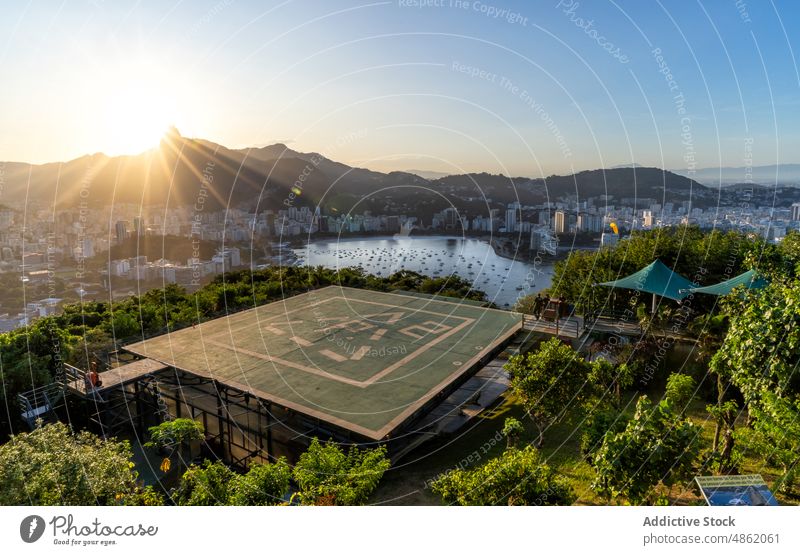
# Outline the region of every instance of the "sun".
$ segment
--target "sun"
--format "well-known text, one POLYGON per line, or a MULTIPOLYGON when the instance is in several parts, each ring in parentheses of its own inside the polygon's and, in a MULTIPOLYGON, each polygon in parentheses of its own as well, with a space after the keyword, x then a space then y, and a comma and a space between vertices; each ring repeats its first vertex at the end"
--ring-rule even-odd
POLYGON ((173 123, 175 105, 171 98, 156 86, 133 83, 111 91, 107 94, 104 120, 106 132, 105 151, 108 155, 137 154, 157 146, 160 139, 173 123))

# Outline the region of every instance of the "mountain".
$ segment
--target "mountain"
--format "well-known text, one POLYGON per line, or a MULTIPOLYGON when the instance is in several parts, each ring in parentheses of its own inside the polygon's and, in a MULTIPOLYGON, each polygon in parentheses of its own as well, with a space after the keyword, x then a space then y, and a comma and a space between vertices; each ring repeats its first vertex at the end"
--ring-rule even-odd
POLYGON ((658 200, 686 200, 707 194, 707 188, 693 180, 662 169, 641 167, 624 167, 611 169, 582 171, 570 176, 551 176, 545 179, 535 181, 535 185, 552 197, 556 193, 563 191, 576 196, 581 199, 603 195, 611 195, 618 200, 624 198, 652 198, 658 200))
POLYGON ((589 170, 566 176, 553 175, 546 178, 532 179, 525 177, 509 177, 484 173, 449 176, 431 182, 439 189, 452 195, 464 197, 478 196, 507 204, 518 200, 522 204, 536 204, 568 197, 578 200, 610 194, 616 201, 625 198, 648 198, 660 201, 676 201, 694 199, 707 195, 707 188, 691 179, 657 168, 619 168, 603 170, 589 170))
MULTIPOLYGON (((731 167, 703 168, 697 170, 690 176, 712 186, 722 186, 750 182, 765 185, 789 185, 796 186, 800 185, 800 164, 778 164, 747 167, 731 167)), ((685 170, 672 170, 681 175, 691 175, 685 170)))
POLYGON ((410 169, 405 171, 405 173, 413 174, 423 178, 431 180, 438 179, 452 175, 451 173, 435 171, 427 170, 410 169))
POLYGON ((706 188, 691 179, 655 168, 624 168, 585 171, 570 175, 536 179, 479 173, 441 176, 432 180, 407 171, 383 173, 363 168, 354 168, 318 154, 297 152, 280 143, 260 148, 231 149, 208 140, 184 138, 174 129, 161 142, 159 147, 137 155, 110 157, 103 154, 88 155, 67 162, 36 165, 9 162, 5 164, 3 200, 8 204, 36 201, 60 208, 78 208, 84 204, 102 206, 118 203, 130 203, 147 205, 192 206, 202 199, 203 210, 217 210, 226 207, 275 210, 290 205, 322 205, 326 210, 383 213, 392 211, 423 216, 454 205, 474 213, 486 212, 486 208, 519 200, 526 205, 566 197, 583 199, 604 194, 613 195, 616 199, 633 197, 678 200, 704 194, 706 188))

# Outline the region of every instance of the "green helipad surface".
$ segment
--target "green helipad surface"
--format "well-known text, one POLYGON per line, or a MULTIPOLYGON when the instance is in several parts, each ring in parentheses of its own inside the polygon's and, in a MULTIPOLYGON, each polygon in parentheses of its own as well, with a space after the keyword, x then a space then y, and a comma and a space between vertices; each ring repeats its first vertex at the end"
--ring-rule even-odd
POLYGON ((197 375, 207 376, 260 397, 374 439, 381 439, 408 419, 419 407, 477 364, 486 355, 521 327, 521 315, 448 301, 338 287, 327 287, 124 347, 127 350, 197 375))

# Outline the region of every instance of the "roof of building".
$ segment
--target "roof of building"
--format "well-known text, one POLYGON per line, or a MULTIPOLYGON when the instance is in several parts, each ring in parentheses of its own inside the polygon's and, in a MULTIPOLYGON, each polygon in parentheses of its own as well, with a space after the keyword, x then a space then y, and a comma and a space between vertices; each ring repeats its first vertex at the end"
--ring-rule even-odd
POLYGON ((446 300, 331 286, 278 301, 126 346, 126 350, 193 374, 208 377, 255 396, 378 441, 398 430, 445 391, 478 370, 486 357, 499 348, 522 327, 520 314, 446 300))

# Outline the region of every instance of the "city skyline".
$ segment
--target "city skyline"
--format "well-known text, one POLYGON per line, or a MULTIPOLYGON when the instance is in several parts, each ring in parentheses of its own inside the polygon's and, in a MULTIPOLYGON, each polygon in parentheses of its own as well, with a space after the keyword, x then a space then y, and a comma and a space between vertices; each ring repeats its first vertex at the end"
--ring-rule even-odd
POLYGON ((450 173, 486 172, 536 177, 631 163, 683 171, 706 167, 762 165, 797 162, 797 96, 800 86, 793 45, 783 20, 796 14, 797 8, 788 2, 775 2, 770 9, 749 13, 745 2, 674 7, 626 2, 591 5, 572 1, 483 3, 445 0, 430 2, 284 2, 268 6, 226 0, 197 3, 90 3, 68 10, 49 2, 3 7, 0 28, 7 37, 0 59, 16 85, 1 90, 0 160, 39 163, 65 161, 90 153, 135 154, 156 146, 166 127, 176 125, 185 136, 205 138, 237 149, 283 142, 297 151, 316 152, 350 165, 384 171, 414 169, 450 173))

